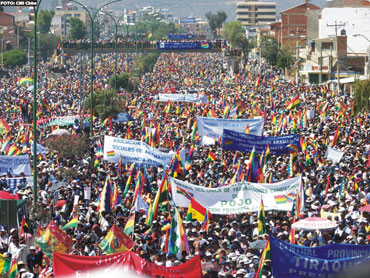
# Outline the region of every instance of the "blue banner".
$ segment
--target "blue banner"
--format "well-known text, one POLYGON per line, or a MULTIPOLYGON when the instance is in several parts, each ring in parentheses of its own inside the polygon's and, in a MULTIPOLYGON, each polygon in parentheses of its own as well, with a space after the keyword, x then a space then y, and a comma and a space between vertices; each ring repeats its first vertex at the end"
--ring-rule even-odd
POLYGON ((198 127, 198 132, 200 136, 207 136, 212 138, 217 139, 223 134, 223 130, 226 129, 242 132, 248 124, 250 129, 250 133, 257 135, 262 135, 264 124, 264 118, 248 119, 230 119, 212 118, 196 116, 197 123, 198 127))
POLYGON ((366 245, 333 244, 314 248, 290 244, 286 242, 270 236, 271 260, 272 270, 274 278, 304 278, 308 277, 317 278, 335 278, 339 274, 350 270, 357 266, 357 265, 367 261, 370 259, 370 246, 366 245))
POLYGON ((194 35, 192 34, 169 34, 168 37, 168 39, 173 40, 180 40, 193 39, 194 37, 194 35))
POLYGON ((224 128, 222 138, 222 148, 231 151, 252 152, 254 147, 256 152, 260 154, 266 151, 267 144, 269 146, 271 155, 283 155, 293 151, 300 152, 300 147, 299 136, 295 134, 291 135, 271 137, 265 137, 251 134, 247 134, 227 129, 224 128))
POLYGON ((163 41, 165 42, 158 42, 157 44, 158 50, 166 50, 170 49, 181 50, 200 49, 211 49, 212 47, 212 43, 210 42, 196 42, 192 41, 184 42, 167 42, 163 41))

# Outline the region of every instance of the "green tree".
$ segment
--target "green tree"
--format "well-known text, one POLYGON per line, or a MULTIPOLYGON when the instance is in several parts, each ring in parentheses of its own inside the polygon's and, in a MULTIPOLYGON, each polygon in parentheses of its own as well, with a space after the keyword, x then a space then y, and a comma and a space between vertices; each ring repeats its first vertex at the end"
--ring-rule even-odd
POLYGON ((352 113, 356 115, 361 112, 367 111, 368 113, 370 110, 370 80, 357 80, 354 85, 354 94, 353 109, 352 113))
MULTIPOLYGON (((123 107, 118 99, 118 97, 116 93, 112 90, 104 90, 102 91, 97 91, 94 95, 94 103, 95 111, 99 118, 103 120, 110 116, 116 117, 115 116, 124 109, 123 108, 123 107)), ((86 99, 85 104, 85 108, 89 110, 91 106, 91 98, 90 96, 86 99)))
POLYGON ((137 58, 138 68, 140 73, 143 74, 150 72, 153 70, 155 64, 156 64, 158 57, 159 59, 159 54, 155 53, 150 54, 146 55, 137 58))
POLYGON ((276 38, 267 36, 263 36, 261 39, 260 43, 260 47, 261 55, 269 64, 274 66, 277 64, 278 52, 278 42, 276 38))
POLYGON ((218 12, 214 14, 211 12, 207 12, 205 15, 207 19, 208 23, 214 37, 217 37, 217 29, 222 28, 223 25, 227 18, 227 14, 223 11, 218 11, 218 12))
POLYGON ((50 58, 53 54, 56 48, 57 48, 58 42, 60 42, 60 38, 52 34, 40 34, 39 37, 39 41, 38 48, 40 52, 40 55, 42 59, 46 59, 50 58))
POLYGON ((294 59, 290 52, 284 49, 283 49, 279 51, 277 61, 277 65, 276 63, 277 68, 282 68, 280 69, 288 68, 294 63, 294 59))
POLYGON ((239 21, 234 21, 226 23, 222 31, 222 37, 225 39, 230 41, 232 47, 237 48, 241 48, 241 45, 245 38, 242 23, 239 21))
POLYGON ((49 33, 52 19, 54 15, 54 11, 43 10, 38 14, 37 21, 38 28, 40 32, 40 33, 45 34, 49 33))
POLYGON ((70 27, 70 35, 71 39, 75 39, 77 40, 85 38, 87 30, 85 23, 78 18, 75 18, 73 17, 69 19, 70 27))
POLYGON ((5 66, 19 66, 23 65, 27 63, 27 55, 24 51, 17 49, 11 49, 13 50, 6 51, 3 53, 4 57, 3 58, 5 66))
MULTIPOLYGON (((117 88, 123 88, 129 90, 127 91, 132 91, 136 89, 136 77, 134 77, 132 73, 122 73, 124 74, 117 75, 117 88)), ((112 75, 109 81, 109 85, 113 88, 114 88, 115 80, 115 75, 112 75)))

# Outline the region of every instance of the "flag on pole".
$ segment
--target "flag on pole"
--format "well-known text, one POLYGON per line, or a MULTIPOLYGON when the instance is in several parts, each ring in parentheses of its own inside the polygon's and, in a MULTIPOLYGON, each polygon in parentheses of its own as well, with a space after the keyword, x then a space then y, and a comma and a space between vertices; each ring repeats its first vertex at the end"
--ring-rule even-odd
POLYGON ((168 189, 167 178, 167 174, 166 172, 162 180, 159 188, 157 192, 156 196, 154 200, 153 207, 154 210, 153 217, 156 218, 158 210, 159 204, 161 204, 163 202, 168 201, 168 189))
POLYGON ((207 162, 214 161, 217 159, 215 155, 214 155, 212 151, 209 151, 208 158, 207 157, 207 162))
POLYGON ((130 235, 134 230, 135 217, 135 213, 132 213, 132 214, 129 218, 126 224, 124 229, 124 233, 127 235, 130 235))
POLYGON ((67 229, 68 228, 76 228, 78 225, 78 215, 76 215, 73 219, 68 222, 62 229, 63 230, 67 229))
POLYGON ((168 255, 174 254, 180 261, 182 258, 182 251, 184 251, 189 252, 189 248, 187 240, 186 235, 182 222, 180 215, 175 205, 174 208, 174 212, 172 218, 171 226, 169 234, 168 249, 168 255))
POLYGON ((262 278, 263 268, 266 260, 271 260, 270 243, 269 239, 266 243, 264 250, 261 257, 257 272, 256 273, 254 277, 257 278, 262 278))
POLYGON ((264 208, 263 201, 261 198, 261 202, 260 211, 258 215, 258 234, 261 235, 265 233, 266 233, 266 224, 265 213, 264 208))
POLYGON ((300 104, 300 100, 298 95, 295 97, 287 103, 286 109, 288 110, 292 109, 300 104))

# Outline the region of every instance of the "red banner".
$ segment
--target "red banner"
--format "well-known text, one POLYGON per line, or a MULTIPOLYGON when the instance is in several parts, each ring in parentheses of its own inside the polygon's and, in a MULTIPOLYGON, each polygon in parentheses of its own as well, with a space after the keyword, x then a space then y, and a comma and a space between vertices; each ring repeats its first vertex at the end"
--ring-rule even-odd
POLYGON ((202 277, 202 272, 200 259, 199 255, 180 265, 171 267, 160 266, 146 261, 133 252, 122 252, 113 255, 101 256, 85 256, 69 255, 58 253, 53 253, 53 268, 55 277, 64 277, 66 276, 84 278, 88 278, 91 271, 102 269, 105 271, 110 268, 118 268, 120 267, 134 271, 136 274, 140 274, 151 277, 188 278, 198 278, 202 277))

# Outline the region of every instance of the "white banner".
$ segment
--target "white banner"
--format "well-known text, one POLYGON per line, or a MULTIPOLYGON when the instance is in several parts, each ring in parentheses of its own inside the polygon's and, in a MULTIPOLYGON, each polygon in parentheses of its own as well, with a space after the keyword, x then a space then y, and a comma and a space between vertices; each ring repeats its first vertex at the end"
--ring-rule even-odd
POLYGON ((26 185, 30 185, 33 189, 33 176, 28 176, 24 177, 20 177, 10 178, 6 178, 5 180, 8 186, 11 190, 15 190, 18 185, 25 181, 25 182, 22 187, 22 188, 26 186, 26 185))
POLYGON ((237 214, 249 212, 256 212, 260 210, 261 199, 263 199, 265 210, 291 211, 296 194, 300 189, 301 203, 301 208, 304 208, 303 188, 301 185, 301 176, 300 176, 272 184, 242 182, 219 188, 211 188, 203 187, 184 182, 170 177, 172 196, 177 207, 189 207, 189 200, 181 192, 178 188, 182 189, 189 193, 193 198, 213 214, 237 214))
POLYGON ((264 118, 246 119, 230 119, 212 118, 196 116, 197 124, 198 128, 198 132, 200 136, 206 136, 217 139, 223 134, 223 129, 227 129, 239 132, 244 132, 247 125, 249 126, 250 134, 262 136, 264 124, 264 118))
POLYGON ((30 162, 28 155, 14 156, 8 156, 0 155, 0 175, 5 175, 9 172, 12 176, 18 176, 22 173, 23 173, 27 176, 28 176, 32 175, 31 171, 30 162))
POLYGON ((159 94, 158 96, 159 98, 157 99, 161 102, 169 102, 167 101, 174 102, 181 102, 198 103, 202 103, 204 104, 208 102, 207 96, 203 95, 193 94, 159 94))
POLYGON ((116 137, 108 136, 104 136, 104 160, 115 163, 118 163, 121 156, 123 164, 135 163, 141 165, 165 165, 169 163, 173 155, 172 153, 165 153, 151 147, 145 143, 140 141, 123 139, 116 137))
POLYGON ((344 153, 340 151, 335 149, 328 146, 325 156, 326 159, 330 160, 335 163, 339 163, 344 153))

